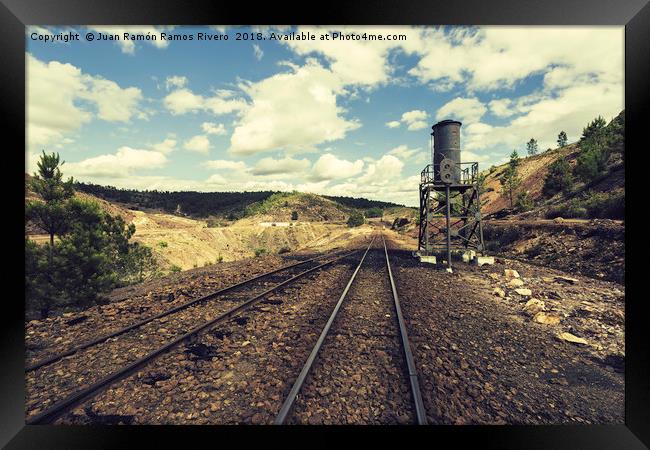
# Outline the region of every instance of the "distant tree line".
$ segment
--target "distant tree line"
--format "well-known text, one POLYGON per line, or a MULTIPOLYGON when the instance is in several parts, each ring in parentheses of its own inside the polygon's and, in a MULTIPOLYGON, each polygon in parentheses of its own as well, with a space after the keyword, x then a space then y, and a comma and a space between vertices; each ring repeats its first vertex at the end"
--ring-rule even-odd
POLYGON ((121 189, 110 186, 104 186, 77 182, 74 187, 80 191, 97 196, 108 201, 128 204, 145 209, 157 209, 174 214, 185 214, 190 216, 205 217, 212 215, 225 215, 232 219, 241 218, 246 207, 253 203, 262 201, 273 195, 277 191, 241 192, 220 192, 170 191, 121 189))
POLYGON ((341 204, 345 206, 357 209, 364 209, 379 208, 384 209, 392 207, 396 207, 405 206, 396 203, 365 199, 366 198, 356 198, 344 196, 323 196, 323 197, 331 200, 341 204))
MULTIPOLYGON (((196 217, 207 217, 213 215, 224 216, 232 220, 238 219, 248 215, 267 200, 271 200, 289 195, 289 193, 274 191, 240 192, 218 192, 170 191, 122 189, 111 186, 103 186, 90 183, 74 182, 74 188, 78 190, 98 197, 108 201, 126 204, 145 209, 158 209, 173 214, 183 214, 196 217)), ((345 206, 357 209, 385 208, 399 206, 403 206, 395 203, 341 196, 322 196, 345 206)))

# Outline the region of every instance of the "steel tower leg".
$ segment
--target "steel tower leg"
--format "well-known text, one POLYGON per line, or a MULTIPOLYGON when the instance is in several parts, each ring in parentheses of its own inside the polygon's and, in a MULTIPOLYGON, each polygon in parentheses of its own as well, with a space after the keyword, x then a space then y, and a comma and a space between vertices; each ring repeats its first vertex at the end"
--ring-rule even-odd
POLYGON ((450 190, 448 185, 445 189, 446 199, 446 225, 447 231, 446 229, 447 235, 447 256, 448 268, 451 269, 451 241, 450 218, 451 211, 450 206, 450 190))

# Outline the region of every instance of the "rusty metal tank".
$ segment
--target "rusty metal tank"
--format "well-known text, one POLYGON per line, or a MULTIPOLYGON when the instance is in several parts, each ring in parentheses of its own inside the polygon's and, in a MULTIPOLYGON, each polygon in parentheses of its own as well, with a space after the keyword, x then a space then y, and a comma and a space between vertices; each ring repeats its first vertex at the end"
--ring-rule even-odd
POLYGON ((432 126, 432 134, 434 142, 433 149, 434 181, 442 181, 440 175, 440 163, 444 160, 451 160, 454 165, 451 182, 457 184, 460 180, 460 165, 461 161, 460 148, 460 132, 461 122, 453 120, 443 120, 432 126))

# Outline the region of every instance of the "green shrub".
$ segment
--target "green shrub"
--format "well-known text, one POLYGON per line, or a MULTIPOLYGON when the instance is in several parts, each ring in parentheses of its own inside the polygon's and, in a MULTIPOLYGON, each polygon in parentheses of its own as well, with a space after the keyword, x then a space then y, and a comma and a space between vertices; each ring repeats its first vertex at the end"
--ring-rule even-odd
POLYGON ((173 273, 181 272, 182 271, 181 267, 180 267, 176 265, 172 265, 170 268, 170 272, 173 273))
POLYGON ((559 158, 550 165, 543 185, 542 192, 545 196, 550 197, 560 192, 566 193, 570 192, 574 184, 574 180, 571 165, 563 158, 559 158))
POLYGON ((214 228, 223 227, 224 225, 222 222, 216 219, 208 219, 206 222, 207 227, 210 228, 214 228))
POLYGON ((365 214, 365 217, 370 218, 378 218, 383 216, 383 211, 381 208, 377 207, 373 207, 373 208, 368 209, 365 214))
POLYGON ((160 241, 158 244, 158 245, 160 248, 164 248, 168 247, 168 243, 165 241, 160 241))
POLYGON ((521 230, 516 226, 507 226, 503 227, 501 226, 485 225, 483 228, 484 243, 487 251, 493 252, 497 252, 521 238, 521 230))
POLYGON ((255 257, 258 257, 263 255, 267 253, 267 250, 264 248, 258 248, 254 250, 255 257))
POLYGON ((526 192, 521 192, 517 195, 516 206, 518 210, 523 212, 531 210, 534 206, 534 202, 530 196, 529 191, 524 191, 526 192))
POLYGON ((357 212, 353 212, 350 216, 346 224, 350 227, 355 227, 363 225, 365 222, 365 220, 362 214, 357 212))
POLYGON ((612 194, 601 192, 590 194, 583 202, 584 206, 587 210, 589 218, 598 218, 623 219, 625 210, 625 193, 612 194))
POLYGON ((623 219, 625 211, 625 193, 612 194, 604 192, 590 192, 578 199, 572 199, 570 202, 550 208, 546 214, 546 218, 551 219, 559 217, 568 218, 596 218, 623 219))
POLYGON ((584 182, 590 183, 606 172, 606 165, 609 158, 609 149, 588 140, 583 143, 581 152, 577 159, 575 170, 576 176, 584 182))

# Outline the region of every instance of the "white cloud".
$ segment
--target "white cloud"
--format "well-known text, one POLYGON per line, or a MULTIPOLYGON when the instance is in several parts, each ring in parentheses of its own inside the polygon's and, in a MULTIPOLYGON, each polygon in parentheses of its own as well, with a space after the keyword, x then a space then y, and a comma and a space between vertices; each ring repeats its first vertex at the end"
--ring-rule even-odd
POLYGON ((188 82, 188 81, 187 77, 183 76, 170 76, 166 78, 165 82, 165 86, 168 91, 172 88, 183 88, 188 82))
POLYGON ((196 135, 184 143, 184 149, 194 152, 208 154, 210 147, 210 142, 206 135, 196 135))
POLYGON ((256 83, 244 83, 240 86, 252 99, 252 105, 245 110, 231 137, 230 151, 234 154, 254 154, 260 152, 282 150, 292 153, 315 151, 315 145, 344 138, 346 133, 361 126, 355 121, 346 119, 341 115, 345 112, 337 103, 337 95, 344 92, 343 87, 335 74, 321 66, 316 61, 310 60, 302 67, 291 65, 291 71, 287 73, 280 73, 256 83))
POLYGON ((27 139, 30 148, 61 144, 65 138, 96 117, 108 121, 128 122, 134 114, 140 117, 138 105, 142 97, 140 90, 134 87, 123 89, 113 81, 85 74, 77 67, 71 64, 56 61, 44 62, 37 59, 30 54, 26 54, 27 122, 27 139), (98 109, 96 115, 89 106, 94 106, 98 109))
POLYGON ((264 54, 264 53, 261 48, 257 44, 253 44, 254 55, 257 60, 260 61, 262 58, 264 54))
POLYGON ((247 168, 246 164, 242 161, 218 160, 211 160, 204 162, 204 166, 211 169, 218 170, 222 170, 224 169, 241 171, 247 168))
POLYGON ((350 161, 339 159, 332 154, 326 153, 319 158, 313 166, 311 178, 317 181, 340 179, 349 178, 358 174, 363 170, 364 164, 363 160, 350 161))
POLYGON ((471 123, 479 121, 488 109, 476 98, 464 98, 460 97, 448 102, 439 109, 436 115, 437 120, 451 119, 460 121, 464 123, 471 123))
POLYGON ((493 126, 480 122, 462 128, 461 147, 465 149, 486 151, 490 149, 501 149, 501 153, 510 153, 513 148, 524 149, 526 141, 532 137, 538 141, 540 149, 552 148, 556 146, 557 134, 562 130, 567 132, 570 141, 577 140, 586 124, 600 114, 608 121, 618 114, 624 107, 623 88, 616 83, 594 83, 579 85, 563 89, 556 93, 535 96, 532 100, 527 97, 513 100, 512 107, 516 116, 506 124, 501 126, 493 126))
POLYGON ((412 160, 416 163, 422 163, 427 160, 428 152, 420 148, 410 148, 406 145, 402 144, 390 150, 387 154, 395 156, 399 158, 403 161, 412 160))
POLYGON ((423 82, 464 83, 471 89, 494 89, 513 86, 516 82, 534 74, 550 70, 557 71, 547 80, 551 84, 556 83, 563 84, 587 74, 593 74, 603 81, 623 83, 623 27, 569 27, 547 26, 531 27, 489 26, 476 29, 459 28, 447 33, 440 29, 424 32, 426 38, 422 40, 422 47, 417 50, 422 57, 416 66, 408 72, 423 82))
POLYGON ((98 117, 107 121, 113 121, 128 122, 133 114, 137 112, 136 108, 142 97, 140 89, 133 87, 122 89, 115 82, 98 77, 95 77, 90 80, 90 90, 86 92, 80 92, 79 97, 95 102, 98 109, 98 117))
POLYGON ((401 121, 407 124, 408 124, 421 120, 425 120, 428 116, 426 112, 421 110, 414 110, 403 113, 401 117, 401 121))
POLYGON ((246 108, 247 104, 243 99, 238 98, 230 99, 231 91, 216 91, 213 96, 205 97, 195 94, 190 89, 182 88, 169 93, 164 99, 164 104, 172 114, 177 115, 204 110, 212 113, 216 115, 229 114, 227 113, 238 112, 246 108))
POLYGON ((407 129, 413 131, 419 130, 427 127, 429 125, 426 121, 428 115, 425 111, 419 110, 406 111, 408 112, 403 113, 399 121, 398 120, 387 122, 386 125, 389 128, 396 128, 403 124, 407 125, 407 129))
POLYGON ((175 148, 177 141, 174 139, 168 138, 159 143, 154 144, 152 147, 153 150, 160 152, 164 154, 168 154, 172 152, 175 148))
POLYGON ((317 34, 336 32, 361 34, 365 33, 386 35, 404 34, 408 37, 405 41, 393 40, 319 40, 299 40, 283 42, 295 52, 300 55, 306 55, 317 53, 325 56, 330 63, 331 71, 339 76, 343 84, 371 87, 390 82, 393 68, 388 59, 390 51, 397 49, 407 53, 413 53, 419 44, 419 32, 417 28, 408 27, 360 26, 317 27, 309 26, 302 26, 297 28, 297 32, 305 31, 317 34))
POLYGON ((378 186, 391 184, 397 177, 399 177, 404 166, 404 163, 394 155, 385 154, 377 161, 368 165, 364 174, 358 179, 358 183, 378 186))
POLYGON ((293 174, 305 172, 312 165, 308 159, 294 159, 289 157, 278 159, 268 157, 260 160, 254 167, 251 173, 255 175, 268 175, 293 174))
POLYGON ((170 42, 161 38, 161 33, 169 30, 174 27, 133 26, 90 26, 89 29, 106 34, 118 34, 120 39, 115 41, 120 47, 123 53, 130 54, 134 54, 135 50, 135 42, 144 42, 160 49, 166 48, 170 42), (150 36, 153 39, 145 40, 140 40, 136 41, 131 39, 123 39, 126 32, 129 36, 134 35, 150 36))
POLYGON ((512 107, 512 100, 508 98, 501 99, 496 99, 489 102, 489 109, 491 113, 498 117, 507 117, 512 116, 515 112, 512 107))
POLYGON ((107 154, 89 158, 79 162, 67 163, 64 166, 66 175, 71 175, 77 177, 100 177, 121 178, 130 176, 134 170, 149 170, 163 167, 167 162, 166 156, 160 152, 130 148, 125 146, 119 148, 115 154, 107 154))
POLYGON ((218 124, 210 122, 204 122, 201 126, 203 131, 208 134, 219 135, 224 135, 227 133, 224 124, 220 123, 218 124))

